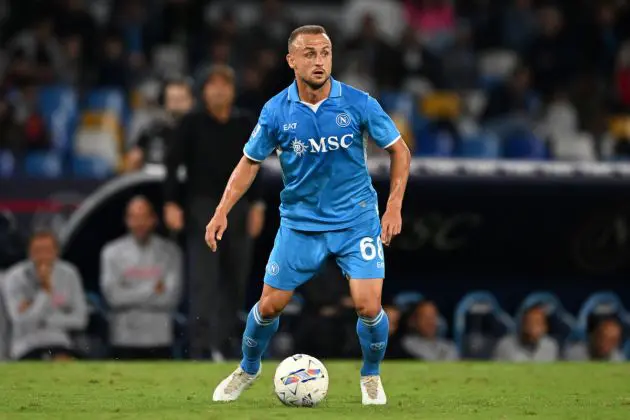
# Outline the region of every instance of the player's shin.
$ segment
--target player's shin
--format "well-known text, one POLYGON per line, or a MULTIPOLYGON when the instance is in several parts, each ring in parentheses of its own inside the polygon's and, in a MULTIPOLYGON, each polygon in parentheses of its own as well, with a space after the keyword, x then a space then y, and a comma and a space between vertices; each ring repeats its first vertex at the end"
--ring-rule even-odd
POLYGON ((386 350, 389 331, 389 321, 385 311, 381 310, 378 315, 373 318, 368 318, 360 316, 357 322, 357 332, 363 356, 363 363, 361 371, 361 376, 380 375, 380 363, 384 358, 386 350))
POLYGON ((247 373, 252 375, 257 374, 260 368, 261 358, 267 347, 271 339, 277 330, 279 325, 279 317, 272 318, 268 319, 261 316, 257 303, 250 311, 242 340, 242 348, 243 358, 241 362, 241 368, 247 373))

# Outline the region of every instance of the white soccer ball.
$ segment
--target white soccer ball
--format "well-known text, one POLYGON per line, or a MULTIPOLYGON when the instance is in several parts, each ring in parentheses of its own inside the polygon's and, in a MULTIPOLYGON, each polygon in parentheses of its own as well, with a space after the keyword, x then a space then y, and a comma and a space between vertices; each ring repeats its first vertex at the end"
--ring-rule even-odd
POLYGON ((327 394, 329 381, 327 370, 322 362, 311 356, 304 354, 297 354, 287 358, 280 363, 276 370, 274 381, 275 392, 282 403, 288 406, 312 407, 322 402, 327 394))

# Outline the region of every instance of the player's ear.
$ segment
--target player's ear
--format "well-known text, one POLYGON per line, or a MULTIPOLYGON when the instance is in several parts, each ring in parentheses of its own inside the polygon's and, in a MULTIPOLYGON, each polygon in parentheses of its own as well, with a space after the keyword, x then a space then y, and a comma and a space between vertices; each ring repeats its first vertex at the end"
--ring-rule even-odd
POLYGON ((291 54, 289 52, 286 56, 286 59, 288 64, 291 69, 295 69, 295 62, 291 54))

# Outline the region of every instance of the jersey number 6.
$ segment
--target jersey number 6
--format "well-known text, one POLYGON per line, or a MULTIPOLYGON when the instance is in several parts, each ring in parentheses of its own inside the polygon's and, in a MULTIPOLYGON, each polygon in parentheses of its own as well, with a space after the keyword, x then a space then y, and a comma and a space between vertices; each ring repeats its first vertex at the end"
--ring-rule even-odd
POLYGON ((380 237, 377 238, 375 247, 374 238, 366 237, 360 240, 360 248, 361 254, 364 260, 369 261, 375 258, 378 252, 378 256, 381 260, 384 259, 383 249, 380 237))

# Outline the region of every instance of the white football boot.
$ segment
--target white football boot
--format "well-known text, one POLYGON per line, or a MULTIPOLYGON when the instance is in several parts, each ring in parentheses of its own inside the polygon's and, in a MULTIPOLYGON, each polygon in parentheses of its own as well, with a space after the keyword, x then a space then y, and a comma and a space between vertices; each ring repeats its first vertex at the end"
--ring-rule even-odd
POLYGON ((250 387, 256 379, 260 376, 262 368, 255 375, 251 375, 247 373, 239 366, 236 370, 221 382, 215 389, 213 395, 213 401, 229 402, 238 399, 242 392, 250 387))
POLYGON ((387 401, 386 395, 379 375, 374 375, 372 376, 361 376, 360 383, 362 395, 362 405, 385 405, 387 401))

